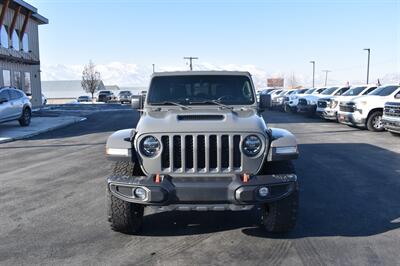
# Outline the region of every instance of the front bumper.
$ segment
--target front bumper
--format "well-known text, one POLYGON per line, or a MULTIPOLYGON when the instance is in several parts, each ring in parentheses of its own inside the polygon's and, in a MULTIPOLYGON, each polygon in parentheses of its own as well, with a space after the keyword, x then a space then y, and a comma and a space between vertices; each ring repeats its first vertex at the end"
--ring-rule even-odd
POLYGON ((360 116, 359 113, 355 112, 354 113, 346 112, 339 112, 338 115, 338 120, 339 122, 344 124, 357 126, 364 127, 365 127, 366 123, 366 119, 360 116))
POLYGON ((389 131, 396 132, 396 133, 400 133, 400 119, 392 119, 385 116, 383 116, 382 121, 383 124, 385 129, 389 131))
POLYGON ((311 104, 304 105, 300 104, 298 105, 297 106, 297 111, 300 113, 315 113, 317 107, 315 106, 317 105, 309 105, 311 104))
POLYGON ((237 175, 225 177, 179 177, 173 178, 166 175, 161 177, 160 183, 155 183, 155 176, 126 177, 128 176, 113 176, 108 178, 108 190, 115 196, 125 201, 146 205, 163 207, 169 210, 173 209, 184 210, 242 210, 257 204, 276 201, 288 196, 297 189, 297 176, 294 174, 284 174, 280 175, 267 175, 251 176, 248 182, 243 182, 241 176, 237 175), (134 190, 139 187, 142 188, 147 192, 146 197, 142 200, 134 196, 134 190), (258 192, 261 187, 267 187, 269 192, 266 196, 262 197, 258 192))
POLYGON ((326 108, 317 108, 316 113, 318 116, 328 120, 336 120, 337 118, 337 111, 332 109, 326 108))

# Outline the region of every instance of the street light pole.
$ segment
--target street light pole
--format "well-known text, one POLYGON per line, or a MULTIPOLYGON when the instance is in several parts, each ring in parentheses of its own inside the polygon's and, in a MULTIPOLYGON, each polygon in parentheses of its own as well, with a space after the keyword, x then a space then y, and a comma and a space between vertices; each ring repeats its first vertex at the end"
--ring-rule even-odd
POLYGON ((312 86, 314 89, 315 85, 315 61, 311 61, 309 62, 313 64, 313 79, 312 86))
POLYGON ((332 71, 328 70, 322 70, 322 72, 325 72, 325 86, 327 86, 328 73, 332 71))
POLYGON ((370 60, 370 50, 372 49, 368 48, 364 48, 366 49, 362 49, 368 51, 368 56, 367 71, 367 85, 369 82, 369 76, 370 60))
POLYGON ((155 64, 152 64, 152 68, 154 74, 155 72, 155 64))
POLYGON ((196 57, 184 57, 184 59, 189 60, 190 64, 190 71, 194 70, 193 69, 192 61, 200 58, 196 57))

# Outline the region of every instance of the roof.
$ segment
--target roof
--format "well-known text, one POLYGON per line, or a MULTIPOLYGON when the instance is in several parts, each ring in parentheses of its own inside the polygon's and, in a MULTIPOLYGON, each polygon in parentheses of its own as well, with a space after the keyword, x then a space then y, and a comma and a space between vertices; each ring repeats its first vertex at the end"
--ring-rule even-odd
POLYGON ((176 71, 172 72, 157 72, 153 73, 152 77, 163 76, 179 76, 186 75, 184 76, 197 75, 235 75, 250 76, 252 75, 248 72, 244 71, 176 71))
POLYGON ((37 8, 36 8, 33 6, 22 0, 14 0, 10 3, 18 5, 22 7, 28 11, 31 11, 32 13, 31 17, 35 20, 40 24, 48 24, 49 22, 49 20, 43 16, 39 14, 37 8))

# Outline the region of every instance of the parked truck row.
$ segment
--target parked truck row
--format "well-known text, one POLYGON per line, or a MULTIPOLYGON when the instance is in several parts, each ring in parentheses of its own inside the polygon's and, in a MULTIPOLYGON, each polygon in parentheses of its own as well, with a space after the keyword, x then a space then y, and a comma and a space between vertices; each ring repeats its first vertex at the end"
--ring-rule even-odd
POLYGON ((279 109, 286 112, 301 113, 310 116, 318 116, 324 119, 336 121, 340 123, 367 129, 376 132, 387 130, 395 134, 400 134, 400 85, 393 84, 380 86, 373 85, 337 86, 327 87, 289 90, 279 89, 268 89, 260 92, 260 95, 267 94, 270 99, 272 108, 279 109))

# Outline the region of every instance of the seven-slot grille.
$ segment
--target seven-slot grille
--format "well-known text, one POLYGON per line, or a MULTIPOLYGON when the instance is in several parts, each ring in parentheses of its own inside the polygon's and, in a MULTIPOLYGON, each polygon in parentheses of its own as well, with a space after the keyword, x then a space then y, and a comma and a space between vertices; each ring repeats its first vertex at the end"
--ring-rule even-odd
POLYGON ((386 103, 384 110, 384 112, 385 116, 400 117, 400 103, 386 103))
POLYGON ((242 136, 238 134, 234 134, 230 135, 226 134, 219 135, 213 134, 200 134, 198 135, 165 135, 161 136, 161 140, 163 148, 161 156, 161 170, 164 172, 181 172, 194 173, 223 172, 240 171, 242 166, 242 155, 240 149, 240 143, 242 136))

